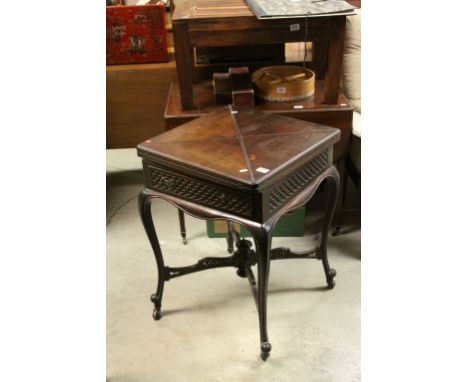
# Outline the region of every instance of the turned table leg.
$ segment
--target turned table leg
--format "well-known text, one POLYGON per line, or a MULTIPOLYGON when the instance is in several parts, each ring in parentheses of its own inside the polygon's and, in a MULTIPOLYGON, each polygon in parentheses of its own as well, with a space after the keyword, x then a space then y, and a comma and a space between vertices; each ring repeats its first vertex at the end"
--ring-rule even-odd
POLYGON ((158 270, 158 280, 156 293, 151 295, 151 300, 154 305, 153 318, 158 321, 161 317, 161 307, 165 280, 164 271, 165 267, 163 257, 154 225, 151 212, 151 202, 154 197, 148 189, 143 189, 140 194, 138 206, 141 219, 151 245, 155 256, 158 270))

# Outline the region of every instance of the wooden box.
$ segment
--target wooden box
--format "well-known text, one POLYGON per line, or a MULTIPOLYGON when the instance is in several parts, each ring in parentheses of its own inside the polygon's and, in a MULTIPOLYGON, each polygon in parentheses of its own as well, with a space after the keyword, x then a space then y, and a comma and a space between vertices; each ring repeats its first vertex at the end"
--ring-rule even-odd
POLYGON ((159 62, 167 62, 169 59, 167 47, 167 37, 165 21, 165 6, 162 4, 145 4, 147 5, 119 6, 106 6, 106 64, 113 64, 140 63, 159 62))

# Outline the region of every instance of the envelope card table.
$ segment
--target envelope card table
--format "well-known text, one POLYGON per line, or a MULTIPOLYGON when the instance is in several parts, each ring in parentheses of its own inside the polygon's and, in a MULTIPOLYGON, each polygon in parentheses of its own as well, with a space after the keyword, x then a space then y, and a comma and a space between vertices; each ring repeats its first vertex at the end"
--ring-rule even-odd
POLYGON ((260 332, 261 356, 264 361, 272 351, 267 332, 267 293, 270 261, 278 259, 318 259, 322 262, 328 288, 333 288, 336 271, 329 266, 327 255, 328 231, 337 200, 339 185, 339 175, 333 164, 333 145, 339 140, 340 129, 238 107, 226 106, 180 126, 138 145, 137 150, 143 162, 145 188, 140 192, 139 211, 156 259, 158 270, 157 292, 150 297, 154 305, 153 319, 161 319, 161 306, 165 281, 191 273, 212 268, 225 267, 237 267, 237 275, 248 278, 258 309, 260 332), (231 247, 235 235, 237 250, 229 257, 207 257, 192 265, 183 267, 166 267, 155 229, 151 212, 151 201, 155 198, 161 198, 171 203, 181 211, 201 219, 220 219, 238 223, 250 230, 255 245, 254 250, 251 242, 232 233, 227 237, 231 247), (296 253, 286 248, 271 249, 272 232, 279 218, 309 201, 323 182, 327 195, 319 245, 309 251, 296 253), (257 264, 257 281, 250 268, 257 264))

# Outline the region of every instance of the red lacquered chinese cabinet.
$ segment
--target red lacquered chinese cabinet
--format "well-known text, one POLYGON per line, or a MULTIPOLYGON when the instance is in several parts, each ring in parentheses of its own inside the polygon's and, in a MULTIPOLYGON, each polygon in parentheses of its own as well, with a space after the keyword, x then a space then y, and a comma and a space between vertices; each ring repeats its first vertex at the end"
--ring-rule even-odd
POLYGON ((106 6, 106 64, 113 64, 138 63, 153 62, 164 62, 169 60, 167 49, 167 39, 165 21, 165 6, 162 4, 146 4, 148 5, 125 6, 106 6))

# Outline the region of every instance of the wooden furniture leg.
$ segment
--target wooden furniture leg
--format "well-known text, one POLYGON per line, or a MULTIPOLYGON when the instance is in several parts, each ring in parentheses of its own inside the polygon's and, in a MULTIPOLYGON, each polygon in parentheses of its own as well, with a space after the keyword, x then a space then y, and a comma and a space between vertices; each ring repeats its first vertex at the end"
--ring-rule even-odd
POLYGON ((313 46, 312 61, 309 66, 316 74, 316 79, 320 80, 324 80, 327 67, 328 53, 328 42, 319 40, 317 41, 313 41, 313 46))
POLYGON ((234 230, 233 224, 231 221, 227 221, 227 237, 228 253, 233 253, 234 249, 234 234, 233 230, 234 230))
POLYGON ((155 196, 148 189, 144 189, 140 192, 138 206, 141 219, 154 253, 157 265, 158 273, 158 280, 156 293, 151 295, 151 300, 154 305, 153 315, 153 319, 158 320, 161 318, 161 307, 164 288, 165 277, 164 273, 165 267, 163 257, 154 225, 151 212, 151 201, 155 196))
POLYGON ((265 361, 268 357, 272 348, 268 338, 267 323, 267 299, 268 283, 270 264, 270 256, 272 236, 273 226, 263 225, 259 228, 251 228, 252 234, 255 242, 257 255, 257 269, 258 273, 257 282, 258 287, 257 291, 258 310, 260 331, 261 353, 261 358, 265 361))
POLYGON ((338 235, 341 229, 342 223, 343 211, 343 207, 345 203, 346 198, 347 184, 348 173, 346 167, 346 159, 342 159, 337 162, 337 166, 340 177, 343 180, 340 185, 338 191, 338 199, 336 207, 333 221, 333 225, 332 236, 338 235))
POLYGON ((194 108, 193 99, 193 66, 194 62, 193 55, 193 48, 189 45, 188 22, 179 21, 177 22, 173 22, 173 32, 176 63, 180 89, 181 102, 183 110, 190 110, 194 108))
POLYGON ((326 180, 327 197, 326 210, 323 224, 320 247, 320 257, 322 261, 327 283, 329 289, 333 289, 335 285, 334 277, 336 276, 336 270, 329 267, 327 252, 328 234, 330 225, 334 215, 335 208, 339 200, 340 180, 339 174, 336 170, 326 180))
POLYGON ((179 217, 180 231, 182 238, 183 244, 185 245, 187 244, 186 233, 185 216, 183 211, 179 209, 178 211, 179 217))
POLYGON ((356 187, 360 192, 361 188, 361 178, 360 173, 357 169, 348 155, 346 159, 346 172, 350 177, 352 181, 356 187))
POLYGON ((346 28, 346 18, 337 17, 330 20, 330 22, 336 23, 338 30, 337 34, 328 44, 329 48, 328 53, 328 66, 325 78, 325 88, 324 103, 329 104, 336 104, 338 100, 341 76, 342 64, 344 45, 344 39, 346 28))

